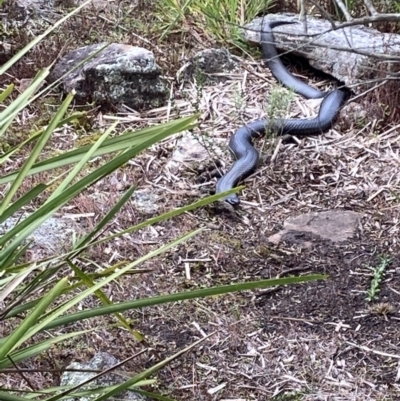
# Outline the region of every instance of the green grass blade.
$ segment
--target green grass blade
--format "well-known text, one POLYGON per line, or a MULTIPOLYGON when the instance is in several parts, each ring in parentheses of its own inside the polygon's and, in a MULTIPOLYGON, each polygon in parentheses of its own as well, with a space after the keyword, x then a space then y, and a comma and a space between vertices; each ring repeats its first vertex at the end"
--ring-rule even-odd
POLYGON ((14 88, 14 84, 12 83, 11 82, 0 94, 0 103, 3 103, 6 98, 11 94, 14 88))
MULTIPOLYGON (((8 310, 3 310, 0 316, 0 320, 4 319, 8 319, 19 315, 31 309, 41 301, 42 297, 26 302, 21 305, 18 303, 14 305, 8 310)), ((118 268, 119 269, 122 263, 117 263, 117 264, 106 269, 101 272, 88 274, 88 277, 92 280, 102 278, 110 274, 118 268)), ((62 294, 67 293, 78 288, 82 287, 83 284, 82 281, 78 281, 73 284, 66 287, 62 294)), ((144 269, 136 269, 129 271, 125 272, 124 275, 133 274, 139 274, 148 273, 151 271, 144 269)), ((2 343, 2 339, 0 337, 0 347, 2 343)))
POLYGON ((7 208, 0 217, 0 224, 4 222, 4 221, 15 213, 22 209, 23 206, 27 204, 45 190, 48 186, 44 184, 39 184, 36 186, 31 190, 16 201, 7 208))
POLYGON ((235 193, 243 189, 245 186, 240 186, 224 192, 217 194, 209 196, 187 206, 181 207, 174 210, 170 211, 149 219, 143 222, 124 230, 117 233, 113 234, 91 243, 90 246, 98 245, 99 244, 110 241, 110 240, 121 236, 127 234, 137 231, 151 225, 153 225, 163 221, 177 216, 189 211, 202 207, 219 200, 230 194, 235 193))
MULTIPOLYGON (((10 157, 21 149, 26 145, 37 139, 44 132, 45 128, 41 128, 41 129, 32 134, 26 139, 14 147, 8 150, 8 151, 1 155, 0 160, 0 165, 10 159, 10 157)), ((80 117, 86 113, 74 113, 74 114, 63 119, 58 123, 56 128, 58 128, 64 126, 64 125, 76 120, 80 117)))
MULTIPOLYGON (((245 187, 241 186, 225 192, 223 193, 213 195, 200 200, 187 206, 179 208, 156 217, 117 233, 91 243, 90 246, 92 246, 103 243, 120 236, 138 230, 154 223, 163 221, 199 207, 205 206, 222 198, 232 193, 234 193, 244 188, 245 187)), ((58 257, 59 260, 69 257, 77 252, 80 252, 87 248, 87 244, 85 246, 71 251, 58 257)), ((0 238, 0 247, 2 242, 8 239, 18 233, 18 229, 16 229, 14 233, 12 230, 0 238)), ((0 252, 0 264, 2 259, 3 261, 5 251, 0 252)), ((26 219, 30 219, 35 222, 36 217, 32 215, 26 219)), ((40 261, 37 263, 44 263, 48 260, 40 261)), ((25 223, 23 222, 19 224, 25 223)), ((9 248, 11 248, 10 244, 9 248)))
POLYGON ((24 255, 29 246, 29 242, 28 244, 26 244, 20 248, 15 252, 14 251, 10 252, 9 253, 5 252, 5 258, 0 260, 0 271, 5 270, 10 267, 14 265, 18 259, 24 255))
POLYGON ((5 369, 11 366, 15 366, 15 364, 23 361, 33 357, 37 355, 47 351, 52 345, 59 343, 68 339, 76 337, 94 330, 85 330, 66 334, 62 335, 58 335, 45 340, 39 343, 14 352, 10 354, 10 358, 7 357, 1 360, 0 361, 0 370, 5 369))
MULTIPOLYGON (((18 234, 12 245, 9 245, 10 249, 20 243, 24 240, 23 235, 26 237, 43 222, 40 218, 44 216, 44 220, 74 197, 83 190, 109 174, 116 169, 127 162, 139 153, 145 149, 156 143, 175 132, 175 130, 167 130, 159 133, 148 139, 143 139, 143 141, 135 147, 128 150, 94 171, 67 189, 60 195, 44 205, 25 219, 2 237, 0 239, 0 248, 9 240, 18 234), (21 231, 30 226, 28 231, 21 231)), ((3 258, 3 252, 0 252, 0 263, 3 258)), ((178 130, 179 125, 176 126, 178 130)))
POLYGON ((13 395, 10 394, 6 392, 0 391, 0 400, 3 401, 26 401, 26 398, 13 395))
POLYGON ((193 290, 186 292, 164 295, 131 301, 123 302, 109 306, 103 306, 84 311, 79 312, 57 318, 43 329, 50 329, 62 326, 94 317, 101 316, 117 312, 122 312, 127 310, 140 308, 174 302, 217 295, 246 290, 250 290, 266 288, 279 285, 285 285, 325 279, 329 276, 316 274, 298 277, 292 277, 277 279, 269 279, 250 282, 226 285, 197 290, 193 290))
MULTIPOLYGON (((42 395, 55 393, 72 389, 75 386, 71 385, 64 386, 56 386, 39 390, 41 391, 20 391, 28 394, 25 395, 26 399, 24 400, 30 400, 42 395)), ((91 388, 87 390, 83 390, 79 391, 73 393, 74 398, 78 398, 90 396, 94 394, 98 394, 113 389, 118 385, 112 385, 110 386, 100 386, 95 388, 91 388)), ((150 386, 155 384, 157 380, 152 379, 144 380, 137 383, 129 389, 138 392, 137 388, 140 386, 150 386)), ((67 399, 71 400, 71 395, 62 396, 59 400, 67 399)))
POLYGON ((49 73, 49 68, 45 68, 44 70, 38 72, 36 76, 31 83, 28 88, 0 113, 0 137, 3 135, 16 116, 20 111, 26 107, 28 100, 35 92, 43 82, 49 73))
MULTIPOLYGON (((202 229, 198 229, 183 236, 147 254, 133 262, 123 267, 116 272, 105 278, 91 287, 81 292, 72 299, 61 306, 56 308, 54 312, 47 316, 29 330, 22 337, 19 341, 19 343, 25 341, 33 335, 40 331, 44 330, 47 327, 51 326, 56 318, 66 312, 87 297, 105 285, 115 280, 127 271, 149 259, 150 259, 187 240, 202 231, 202 229)), ((1 348, 0 353, 5 345, 5 343, 1 348)), ((36 310, 40 304, 34 309, 36 310)), ((113 307, 107 305, 108 308, 113 307)))
POLYGON ((32 264, 32 266, 31 266, 17 274, 12 277, 12 279, 0 292, 0 304, 2 304, 5 299, 13 292, 13 290, 19 286, 30 273, 37 268, 36 264, 32 264))
MULTIPOLYGON (((107 139, 100 148, 94 153, 93 157, 120 151, 130 147, 139 146, 146 140, 150 140, 155 137, 162 139, 179 132, 193 128, 193 122, 197 119, 197 115, 186 117, 157 126, 147 128, 136 131, 126 133, 117 137, 107 139)), ((79 162, 84 154, 90 149, 91 145, 88 145, 62 154, 50 159, 34 164, 28 174, 31 175, 61 167, 70 164, 79 162)), ((17 173, 14 172, 0 178, 0 184, 4 184, 15 180, 17 173)), ((157 141, 152 142, 156 143, 157 141)))
MULTIPOLYGON (((80 248, 84 246, 89 243, 92 238, 94 238, 119 211, 122 207, 131 197, 137 186, 132 186, 121 198, 117 203, 106 215, 99 223, 87 236, 83 238, 77 243, 76 248, 80 248)), ((76 254, 72 256, 73 258, 76 254)))
POLYGON ((17 176, 10 189, 5 196, 3 201, 0 205, 0 214, 1 216, 5 209, 11 201, 11 200, 26 177, 26 176, 29 171, 53 132, 59 122, 64 115, 67 109, 73 98, 73 94, 68 94, 66 98, 60 107, 43 134, 32 151, 29 157, 20 171, 17 176))
POLYGON ((162 41, 174 27, 175 27, 181 17, 183 20, 185 11, 193 0, 186 0, 185 4, 181 7, 183 8, 177 7, 176 9, 177 13, 175 18, 168 27, 162 34, 159 40, 162 41))
MULTIPOLYGON (((187 347, 153 366, 140 373, 118 386, 114 389, 94 399, 93 401, 103 401, 127 389, 131 386, 153 374, 175 359, 204 341, 210 337, 213 333, 199 340, 187 347)), ((54 401, 52 400, 45 400, 48 401, 54 401)))
MULTIPOLYGON (((8 258, 12 257, 13 253, 18 250, 19 246, 24 243, 31 234, 49 218, 51 214, 40 216, 32 222, 32 224, 28 227, 23 227, 25 220, 29 219, 33 215, 31 215, 25 219, 20 223, 1 237, 0 238, 0 242, 5 242, 0 247, 5 245, 8 239, 10 233, 12 233, 15 238, 11 243, 7 245, 4 250, 0 252, 0 266, 2 266, 8 258)), ((39 213, 41 210, 39 208, 39 213)), ((43 214, 42 212, 38 214, 43 214)))
POLYGON ((49 74, 50 70, 49 68, 45 68, 42 70, 38 71, 29 86, 15 99, 8 105, 4 109, 0 114, 0 121, 2 125, 6 121, 17 112, 21 109, 24 108, 27 101, 36 91, 40 86, 49 74))
POLYGON ((33 326, 41 316, 46 309, 60 294, 62 290, 65 286, 67 282, 66 277, 58 282, 50 291, 35 308, 22 322, 13 332, 2 345, 0 349, 0 360, 4 359, 9 353, 11 351, 16 348, 25 341, 25 336, 27 332, 31 331, 33 326))
POLYGON ((116 122, 110 126, 91 147, 81 159, 76 166, 72 169, 68 175, 52 194, 45 203, 47 203, 61 194, 76 177, 81 170, 87 162, 91 159, 93 155, 99 147, 115 128, 119 124, 116 122))
MULTIPOLYGON (((79 277, 85 285, 89 288, 93 287, 96 283, 91 279, 80 269, 74 264, 70 261, 67 261, 68 264, 72 270, 73 270, 77 277, 79 277)), ((122 314, 116 312, 115 316, 120 322, 124 328, 128 331, 139 341, 143 341, 143 335, 136 331, 132 329, 129 323, 122 314)), ((94 292, 94 293, 100 300, 104 305, 110 305, 114 304, 111 301, 104 293, 101 289, 94 292)))

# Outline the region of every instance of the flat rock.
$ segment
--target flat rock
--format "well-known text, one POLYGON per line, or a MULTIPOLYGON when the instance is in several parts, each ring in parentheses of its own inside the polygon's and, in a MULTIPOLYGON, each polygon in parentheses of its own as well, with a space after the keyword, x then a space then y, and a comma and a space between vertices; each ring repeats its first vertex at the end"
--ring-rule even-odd
POLYGON ((284 228, 278 233, 273 235, 268 238, 269 242, 274 244, 278 244, 282 241, 294 243, 302 243, 307 247, 311 246, 311 240, 316 237, 321 239, 333 241, 334 243, 346 241, 354 235, 359 225, 361 216, 359 213, 347 210, 332 210, 328 211, 304 214, 294 217, 289 217, 284 223, 284 228))
POLYGON ((186 169, 188 165, 192 166, 198 163, 210 160, 216 155, 221 157, 222 153, 221 148, 215 144, 224 141, 219 138, 215 138, 211 141, 206 138, 199 138, 198 136, 188 133, 179 138, 177 142, 171 158, 166 166, 171 172, 176 173, 182 168, 186 169))
POLYGON ((80 63, 85 63, 62 79, 61 88, 66 93, 76 90, 75 99, 81 103, 93 102, 98 105, 109 107, 117 107, 123 104, 135 110, 153 109, 164 105, 167 98, 166 82, 161 78, 161 71, 154 58, 154 54, 150 51, 141 47, 137 47, 123 44, 113 43, 101 50, 107 43, 100 43, 79 48, 68 53, 56 64, 49 77, 48 81, 53 82, 59 79, 80 63), (88 61, 83 61, 96 52, 99 52, 88 61))
MULTIPOLYGON (((83 370, 99 370, 104 371, 114 366, 120 362, 112 355, 106 352, 99 352, 89 361, 85 363, 73 362, 67 367, 68 369, 83 370)), ((99 373, 93 372, 66 371, 62 374, 60 386, 75 386, 97 375, 99 373)), ((122 383, 127 379, 113 373, 109 373, 101 376, 98 378, 83 386, 83 389, 89 389, 99 387, 109 386, 122 383)), ((132 391, 126 391, 108 399, 112 401, 122 400, 131 401, 142 401, 149 400, 149 398, 132 391)), ((67 399, 67 401, 90 401, 95 399, 100 395, 98 394, 91 396, 75 397, 67 399)), ((124 369, 119 366, 118 370, 124 369)))
MULTIPOLYGON (((393 63, 381 61, 380 66, 377 56, 384 55, 384 57, 400 55, 400 35, 393 33, 382 33, 374 29, 359 25, 332 30, 331 23, 327 20, 307 16, 307 34, 304 29, 304 25, 299 19, 297 14, 287 13, 278 14, 269 14, 263 17, 257 18, 244 26, 243 35, 250 42, 260 44, 260 31, 265 21, 286 21, 297 22, 296 24, 284 25, 273 29, 277 48, 306 58, 311 66, 334 77, 348 86, 352 86, 352 90, 356 93, 361 93, 369 87, 365 81, 378 77, 377 72, 377 67, 381 69, 383 74, 393 68, 393 63)), ((375 85, 375 82, 369 85, 375 85)))
MULTIPOLYGON (((74 233, 82 234, 81 230, 79 230, 79 226, 73 220, 54 217, 50 217, 39 226, 27 239, 28 249, 27 247, 26 256, 29 261, 39 260, 56 254, 61 254, 66 251, 70 250, 74 233)), ((0 237, 30 215, 26 213, 19 216, 14 216, 7 219, 7 220, 0 224, 0 237)))

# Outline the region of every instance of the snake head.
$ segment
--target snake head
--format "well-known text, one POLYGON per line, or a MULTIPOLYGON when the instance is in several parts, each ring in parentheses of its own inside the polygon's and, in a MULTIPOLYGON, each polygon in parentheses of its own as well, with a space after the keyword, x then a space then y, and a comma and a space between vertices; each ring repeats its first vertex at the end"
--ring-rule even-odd
POLYGON ((236 205, 237 207, 240 203, 240 201, 237 195, 235 194, 231 194, 222 200, 224 200, 226 202, 235 207, 236 205))

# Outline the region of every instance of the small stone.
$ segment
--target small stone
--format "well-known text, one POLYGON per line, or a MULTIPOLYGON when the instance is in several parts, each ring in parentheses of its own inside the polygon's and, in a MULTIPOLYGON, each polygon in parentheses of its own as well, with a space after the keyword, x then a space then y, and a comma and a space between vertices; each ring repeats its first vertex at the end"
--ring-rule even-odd
POLYGON ((182 67, 183 75, 186 80, 196 80, 198 81, 204 79, 205 82, 215 83, 217 81, 222 81, 226 78, 222 74, 235 70, 238 63, 233 60, 232 56, 228 50, 224 49, 211 48, 211 49, 202 50, 193 57, 190 60, 186 65, 182 67))
POLYGON ((221 142, 221 138, 214 138, 212 143, 206 138, 202 139, 190 133, 187 133, 179 139, 171 158, 166 167, 174 173, 177 173, 181 166, 185 167, 193 164, 210 160, 211 161, 215 156, 219 157, 222 153, 221 149, 217 146, 215 146, 216 143, 221 142))
POLYGON ((284 223, 284 228, 278 233, 273 235, 268 238, 270 243, 277 244, 283 240, 294 243, 303 243, 308 247, 311 245, 310 240, 314 235, 322 239, 329 240, 333 242, 342 242, 352 237, 355 233, 361 217, 360 213, 346 210, 331 210, 322 212, 310 213, 288 218, 284 223))

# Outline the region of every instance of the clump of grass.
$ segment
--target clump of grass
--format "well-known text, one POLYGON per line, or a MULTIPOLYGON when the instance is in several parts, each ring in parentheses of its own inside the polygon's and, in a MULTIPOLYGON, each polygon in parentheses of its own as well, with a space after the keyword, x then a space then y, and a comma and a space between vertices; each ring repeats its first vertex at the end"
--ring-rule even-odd
POLYGON ((367 297, 366 299, 370 302, 376 300, 380 291, 380 285, 386 272, 386 270, 390 264, 392 260, 386 256, 382 256, 380 259, 380 263, 376 268, 368 266, 366 267, 373 272, 373 277, 370 286, 370 288, 366 291, 367 297))
POLYGON ((273 4, 273 0, 222 0, 218 1, 212 0, 159 0, 156 13, 159 28, 162 32, 161 39, 172 33, 179 33, 187 32, 193 29, 207 35, 212 37, 216 41, 224 43, 229 49, 237 48, 243 51, 248 51, 248 46, 241 34, 241 26, 255 18, 260 13, 268 10, 273 4))
POLYGON ((373 313, 379 315, 386 316, 394 312, 395 311, 395 307, 391 304, 387 302, 381 302, 371 306, 369 309, 370 313, 373 313))

